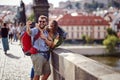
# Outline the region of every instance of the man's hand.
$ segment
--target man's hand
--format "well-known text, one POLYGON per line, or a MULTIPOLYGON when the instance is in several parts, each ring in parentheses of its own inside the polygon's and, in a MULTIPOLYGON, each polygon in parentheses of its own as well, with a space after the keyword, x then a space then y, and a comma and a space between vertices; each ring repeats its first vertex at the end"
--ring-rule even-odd
POLYGON ((42 30, 40 32, 40 37, 45 40, 47 39, 42 30))

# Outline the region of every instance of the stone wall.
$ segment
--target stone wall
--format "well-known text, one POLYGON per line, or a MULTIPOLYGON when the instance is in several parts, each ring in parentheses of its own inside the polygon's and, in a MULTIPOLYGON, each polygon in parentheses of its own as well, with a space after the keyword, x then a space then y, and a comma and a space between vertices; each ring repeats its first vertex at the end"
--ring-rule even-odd
POLYGON ((110 67, 108 66, 93 60, 83 56, 79 54, 76 54, 70 51, 64 49, 58 48, 54 50, 51 56, 51 61, 52 73, 50 77, 50 80, 120 80, 120 73, 116 72, 110 67))
POLYGON ((72 51, 72 52, 84 55, 97 55, 106 54, 107 53, 106 50, 105 46, 60 46, 60 48, 66 49, 72 51))

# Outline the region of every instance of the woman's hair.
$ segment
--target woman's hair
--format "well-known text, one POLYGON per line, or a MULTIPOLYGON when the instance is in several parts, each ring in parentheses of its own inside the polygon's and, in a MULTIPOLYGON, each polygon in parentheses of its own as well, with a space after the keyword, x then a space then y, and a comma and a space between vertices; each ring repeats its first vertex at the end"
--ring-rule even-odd
MULTIPOLYGON (((58 26, 58 22, 55 20, 54 19, 51 23, 54 27, 55 28, 51 28, 53 29, 53 33, 56 34, 57 32, 58 26)), ((50 28, 47 27, 48 33, 50 30, 50 28)))
POLYGON ((51 21, 54 23, 54 26, 58 27, 58 22, 55 20, 51 21))
POLYGON ((55 20, 53 20, 52 23, 54 26, 53 30, 54 28, 53 32, 54 31, 55 34, 57 32, 58 26, 58 22, 55 20))

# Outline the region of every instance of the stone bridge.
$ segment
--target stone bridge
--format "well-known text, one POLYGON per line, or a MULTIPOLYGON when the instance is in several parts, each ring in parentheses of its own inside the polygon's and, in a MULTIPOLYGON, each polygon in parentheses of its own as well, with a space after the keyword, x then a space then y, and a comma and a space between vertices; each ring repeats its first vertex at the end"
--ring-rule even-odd
MULTIPOLYGON (((78 54, 75 53, 77 52, 72 52, 66 49, 61 48, 57 48, 52 52, 51 59, 50 58, 52 72, 51 77, 50 75, 49 80, 120 80, 120 73, 115 71, 110 67, 98 62, 88 58, 82 55, 78 54)), ((9 50, 7 55, 4 54, 2 47, 1 40, 0 43, 0 80, 29 80, 30 78, 30 72, 32 65, 30 57, 24 55, 22 52, 21 45, 20 47, 19 42, 14 42, 11 44, 10 45, 10 50, 9 50)), ((81 50, 83 52, 86 50, 82 50, 82 47, 81 50)), ((90 50, 85 49, 88 51, 90 50)))
POLYGON ((82 55, 74 53, 65 49, 57 48, 59 49, 54 50, 51 57, 51 58, 52 74, 50 78, 52 79, 50 80, 120 80, 120 73, 115 71, 110 67, 101 63, 98 62, 94 60, 88 58, 82 55))

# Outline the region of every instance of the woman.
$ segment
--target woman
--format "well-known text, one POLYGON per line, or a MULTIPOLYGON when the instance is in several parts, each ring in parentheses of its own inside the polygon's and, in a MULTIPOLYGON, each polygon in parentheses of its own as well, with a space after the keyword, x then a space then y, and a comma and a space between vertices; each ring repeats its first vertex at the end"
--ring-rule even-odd
POLYGON ((3 25, 1 29, 1 34, 3 47, 5 54, 7 54, 7 50, 9 50, 8 35, 9 29, 8 30, 7 23, 3 23, 3 25))
MULTIPOLYGON (((50 24, 50 25, 47 29, 49 34, 48 39, 52 40, 53 42, 51 45, 51 50, 49 51, 53 50, 55 45, 58 41, 59 37, 59 33, 57 32, 58 26, 58 25, 57 21, 53 20, 50 24)), ((31 73, 31 77, 30 75, 31 79, 32 80, 33 80, 34 74, 34 68, 32 66, 31 73)))
POLYGON ((51 46, 52 50, 54 48, 57 43, 59 39, 59 33, 57 32, 58 28, 58 24, 57 21, 53 20, 50 24, 50 25, 49 29, 48 27, 49 37, 52 38, 53 42, 51 46))

